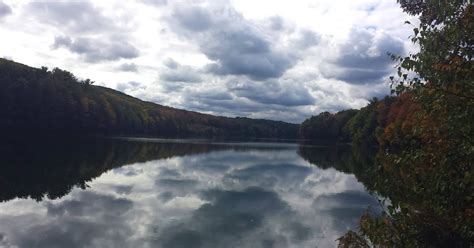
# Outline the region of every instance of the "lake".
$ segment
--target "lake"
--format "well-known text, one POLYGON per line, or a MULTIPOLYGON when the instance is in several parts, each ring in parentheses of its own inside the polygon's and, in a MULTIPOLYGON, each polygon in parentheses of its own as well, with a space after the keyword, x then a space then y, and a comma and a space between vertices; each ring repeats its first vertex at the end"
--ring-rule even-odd
POLYGON ((370 207, 377 209, 379 205, 377 199, 368 193, 365 188, 351 172, 353 154, 345 148, 306 146, 293 143, 249 142, 213 142, 201 140, 125 139, 105 139, 101 140, 47 141, 19 141, 1 145, 0 202, 0 247, 236 247, 333 247, 337 245, 337 239, 348 230, 356 228, 361 215, 370 207))

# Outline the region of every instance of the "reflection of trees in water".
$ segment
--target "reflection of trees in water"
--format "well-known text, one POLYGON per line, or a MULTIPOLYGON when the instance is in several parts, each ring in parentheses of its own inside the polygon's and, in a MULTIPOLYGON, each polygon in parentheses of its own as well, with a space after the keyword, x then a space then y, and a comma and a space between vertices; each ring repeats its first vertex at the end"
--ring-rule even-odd
MULTIPOLYGON (((86 188, 88 182, 109 170, 128 164, 208 152, 215 150, 232 149, 244 150, 250 148, 231 146, 220 146, 211 144, 136 142, 117 140, 107 140, 57 140, 36 142, 30 141, 16 142, 0 145, 0 162, 1 166, 0 181, 0 201, 7 201, 17 197, 23 198, 30 197, 39 201, 45 196, 54 199, 64 196, 75 186, 86 188)), ((370 172, 374 158, 370 153, 352 149, 348 146, 311 147, 301 146, 298 152, 305 160, 323 169, 334 168, 342 172, 355 174, 358 179, 370 188, 370 172)))
POLYGON ((116 140, 61 140, 34 142, 29 140, 0 145, 0 190, 0 201, 7 201, 16 197, 25 198, 30 197, 39 201, 45 196, 54 199, 64 196, 75 186, 86 188, 88 182, 97 177, 108 170, 128 164, 191 154, 203 153, 218 148, 203 144, 165 143, 139 142, 132 142, 116 140))
POLYGON ((299 146, 298 154, 311 164, 323 169, 333 168, 339 171, 349 174, 354 174, 359 181, 365 185, 368 189, 373 191, 376 190, 372 179, 374 175, 375 152, 370 148, 355 146, 335 146, 314 147, 310 146, 299 146))
POLYGON ((10 200, 16 197, 23 198, 30 197, 39 201, 48 196, 51 200, 67 195, 74 186, 86 188, 88 182, 111 169, 130 164, 187 155, 206 153, 211 151, 231 149, 235 150, 264 149, 268 150, 281 149, 287 149, 283 147, 253 147, 228 144, 198 142, 194 143, 187 143, 183 141, 171 142, 134 141, 115 139, 61 139, 45 140, 9 140, 0 144, 0 202, 10 200))

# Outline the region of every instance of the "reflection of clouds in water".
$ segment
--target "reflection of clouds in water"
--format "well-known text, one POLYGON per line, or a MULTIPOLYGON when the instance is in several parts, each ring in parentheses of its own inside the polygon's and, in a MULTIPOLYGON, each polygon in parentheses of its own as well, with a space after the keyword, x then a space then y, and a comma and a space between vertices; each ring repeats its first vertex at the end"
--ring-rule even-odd
MULTIPOLYGON (((0 216, 0 223, 5 224, 9 223, 6 233, 4 242, 19 247, 102 247, 119 247, 127 244, 131 245, 129 238, 133 233, 133 228, 128 225, 126 213, 132 209, 134 203, 129 200, 108 195, 102 195, 97 193, 85 191, 75 191, 70 199, 47 202, 43 205, 46 211, 46 215, 40 218, 39 214, 45 211, 23 214, 20 218, 24 221, 18 221, 16 216, 0 216)), ((3 225, 0 229, 6 228, 3 225)))
POLYGON ((365 192, 349 190, 343 192, 331 194, 322 195, 313 200, 312 206, 316 212, 322 213, 327 218, 331 219, 333 228, 338 232, 343 233, 357 226, 361 216, 367 209, 368 205, 374 207, 373 211, 378 211, 379 209, 377 200, 373 197, 365 192))
POLYGON ((171 177, 173 178, 180 177, 180 173, 173 169, 165 168, 160 168, 160 172, 159 174, 160 178, 166 178, 171 177))
MULTIPOLYGON (((0 231, 4 236, 0 243, 8 241, 21 247, 30 247, 31 242, 50 247, 56 242, 58 246, 76 247, 83 246, 111 247, 115 246, 154 247, 331 247, 346 228, 354 227, 355 221, 369 204, 377 203, 364 191, 363 186, 357 182, 354 176, 341 173, 333 169, 323 170, 310 165, 297 155, 295 149, 275 150, 221 151, 146 162, 131 165, 109 171, 90 183, 91 188, 86 191, 75 189, 68 197, 42 204, 43 208, 32 217, 33 213, 27 210, 35 203, 29 200, 21 200, 25 209, 23 217, 28 216, 23 227, 0 226, 0 231)), ((0 214, 0 223, 6 223, 7 216, 0 214)), ((10 221, 15 222, 10 215, 10 221)))
POLYGON ((163 192, 159 194, 159 198, 166 202, 171 200, 176 197, 181 196, 185 196, 194 192, 199 182, 195 180, 185 179, 170 179, 166 178, 162 179, 156 180, 155 185, 157 186, 157 190, 163 192))
POLYGON ((310 167, 291 164, 282 164, 284 163, 272 165, 266 164, 258 164, 245 168, 235 170, 228 174, 224 179, 231 183, 236 183, 245 186, 259 186, 267 188, 273 188, 279 186, 288 187, 297 184, 301 184, 312 171, 310 167))
POLYGON ((99 214, 99 217, 103 219, 107 218, 113 220, 117 217, 122 215, 133 207, 133 202, 124 198, 118 198, 107 195, 101 195, 97 193, 88 191, 79 192, 74 199, 65 200, 57 204, 47 202, 46 205, 48 215, 61 217, 65 215, 78 217, 87 216, 94 219, 94 215, 99 214))
POLYGON ((272 244, 273 247, 286 247, 290 244, 308 239, 311 235, 307 227, 298 221, 297 215, 288 204, 282 201, 276 193, 263 190, 259 188, 249 188, 243 191, 234 191, 212 190, 203 193, 203 197, 209 202, 194 211, 190 217, 176 221, 159 232, 158 243, 164 247, 239 247, 251 245, 255 247, 263 247, 267 244, 272 244), (286 221, 281 222, 282 218, 286 221))
POLYGON ((114 188, 116 193, 119 194, 123 194, 127 195, 130 194, 133 187, 132 185, 117 185, 112 187, 114 188))

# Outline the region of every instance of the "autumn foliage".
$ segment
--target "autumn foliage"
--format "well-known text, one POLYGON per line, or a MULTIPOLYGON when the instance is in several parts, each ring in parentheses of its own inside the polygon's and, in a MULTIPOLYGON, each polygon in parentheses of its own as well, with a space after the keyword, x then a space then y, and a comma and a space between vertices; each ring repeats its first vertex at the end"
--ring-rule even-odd
POLYGON ((378 136, 379 149, 374 166, 376 176, 371 184, 377 193, 387 200, 385 204, 386 210, 382 216, 362 216, 358 232, 349 232, 339 239, 341 247, 472 247, 474 243, 474 168, 473 164, 474 158, 474 64, 472 59, 474 50, 473 34, 474 28, 472 3, 468 1, 400 1, 402 8, 410 14, 419 15, 421 24, 414 31, 412 41, 420 46, 420 51, 407 57, 393 57, 400 62, 398 69, 400 80, 394 82, 394 91, 399 97, 390 105, 386 123, 378 136), (416 76, 409 78, 409 72, 414 72, 416 76))

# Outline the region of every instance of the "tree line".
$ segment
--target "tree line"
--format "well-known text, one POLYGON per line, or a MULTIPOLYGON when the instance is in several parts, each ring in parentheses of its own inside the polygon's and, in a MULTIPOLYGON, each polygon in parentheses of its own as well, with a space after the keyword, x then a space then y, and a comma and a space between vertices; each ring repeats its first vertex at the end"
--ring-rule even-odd
POLYGON ((396 104, 400 99, 395 96, 387 96, 382 99, 372 98, 367 105, 359 110, 352 109, 339 111, 337 113, 323 112, 304 121, 300 126, 300 137, 307 140, 324 141, 335 143, 350 143, 361 146, 372 147, 377 147, 382 133, 385 126, 389 125, 389 122, 396 120, 393 116, 396 111, 396 104))
POLYGON ((89 135, 125 135, 167 137, 205 137, 209 138, 220 137, 247 138, 297 138, 298 125, 278 121, 262 120, 246 118, 227 118, 172 108, 149 102, 142 101, 138 99, 108 88, 93 85, 94 82, 88 79, 81 81, 70 72, 56 68, 49 70, 44 66, 40 69, 31 67, 0 58, 0 115, 3 119, 0 123, 0 132, 16 135, 20 134, 89 135))

